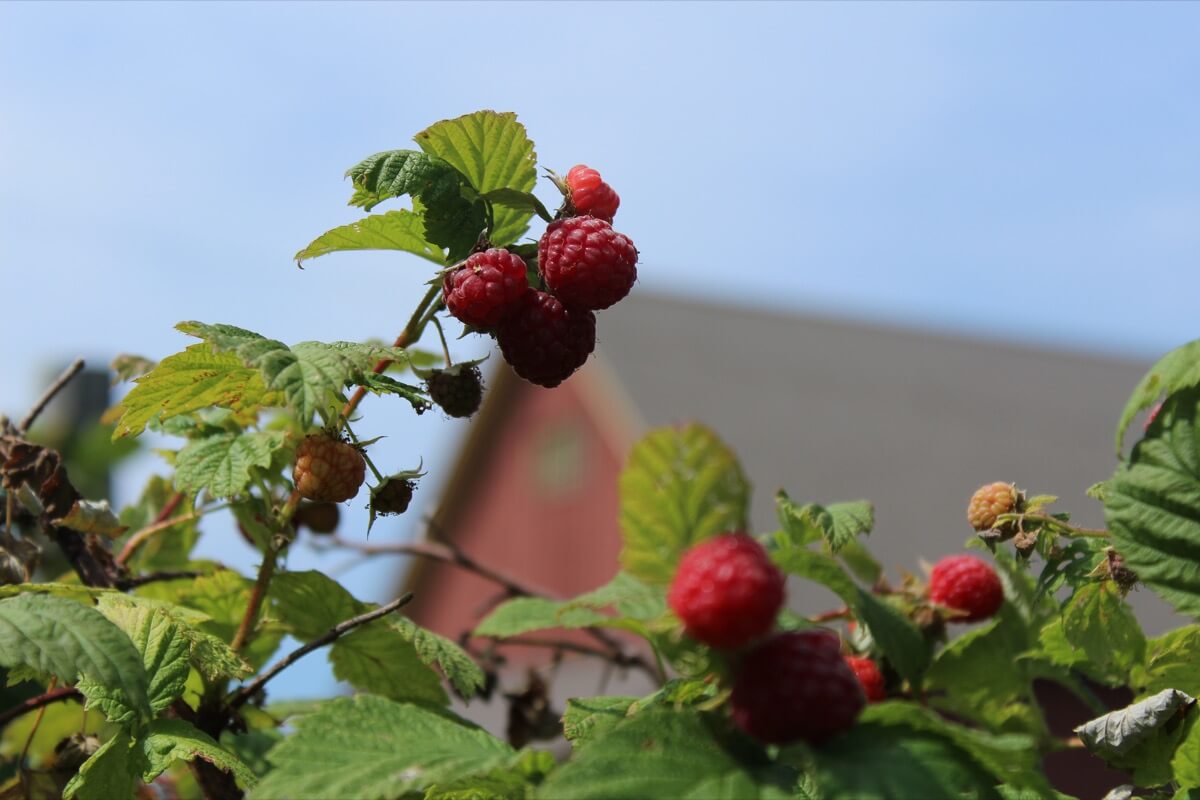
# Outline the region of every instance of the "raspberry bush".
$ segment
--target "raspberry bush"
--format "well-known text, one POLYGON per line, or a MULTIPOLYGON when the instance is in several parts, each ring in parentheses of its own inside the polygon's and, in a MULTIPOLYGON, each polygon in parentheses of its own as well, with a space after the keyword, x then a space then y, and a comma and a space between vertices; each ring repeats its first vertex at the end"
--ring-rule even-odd
POLYGON ((923 575, 916 564, 881 565, 866 546, 876 516, 870 502, 802 503, 779 491, 776 529, 754 533, 748 517, 750 489, 734 452, 700 423, 654 430, 632 450, 620 481, 621 569, 610 582, 574 599, 548 598, 439 541, 370 546, 340 518, 339 503, 365 504, 375 517, 409 512, 422 471, 374 463, 370 422, 358 412, 365 393, 398 398, 419 415, 436 406, 452 417, 470 416, 486 398, 476 362, 454 361, 443 326, 496 340, 500 356, 532 384, 555 387, 584 365, 595 347, 598 311, 622 300, 636 283, 637 249, 613 224, 621 201, 597 171, 580 164, 553 182, 564 198, 553 215, 538 197, 534 145, 514 115, 485 111, 434 124, 414 137, 418 147, 375 154, 351 168, 352 204, 367 211, 398 197, 412 201, 322 234, 296 255, 303 262, 342 250, 389 249, 426 261, 428 290, 392 344, 281 341, 229 324, 179 323, 193 344, 159 361, 123 357, 113 368, 134 385, 108 417, 118 441, 152 431, 174 442, 162 450, 169 473, 153 478, 137 501, 120 510, 81 497, 59 454, 28 429, 64 379, 18 421, 0 419, 0 475, 6 516, 0 537, 0 667, 9 686, 0 713, 0 797, 411 798, 1061 798, 1042 765, 1065 751, 1124 772, 1128 784, 1111 797, 1200 797, 1200 627, 1192 622, 1153 638, 1140 629, 1125 596, 1143 586, 1189 618, 1200 613, 1200 340, 1166 355, 1136 388, 1117 422, 1117 470, 1076 501, 1104 504, 1105 529, 1079 528, 1051 495, 1029 495, 999 475, 966 499, 965 553, 946 554, 923 575), (424 630, 402 614, 409 597, 375 607, 323 572, 289 569, 288 554, 298 535, 322 548, 364 557, 385 551, 453 563, 501 586, 507 598, 455 641, 424 630), (546 676, 535 675, 510 703, 507 741, 469 724, 448 707, 452 693, 468 702, 493 693, 496 645, 509 638, 580 628, 590 645, 564 640, 553 648, 652 675, 658 688, 646 697, 605 696, 573 698, 561 715, 550 707, 546 676), (319 648, 354 695, 283 706, 271 701, 271 680, 319 648), (222 512, 263 555, 254 576, 192 557, 192 547, 222 512), (1046 684, 1074 694, 1094 718, 1069 732, 1052 725, 1040 700, 1046 684), (823 613, 801 614, 787 603, 788 581, 820 583, 837 601, 823 613), (564 735, 570 752, 559 759, 544 744, 564 735), (417 348, 424 335, 437 339, 440 355, 417 348), (1133 420, 1154 406, 1144 429, 1133 420), (301 645, 281 653, 286 635, 301 645))

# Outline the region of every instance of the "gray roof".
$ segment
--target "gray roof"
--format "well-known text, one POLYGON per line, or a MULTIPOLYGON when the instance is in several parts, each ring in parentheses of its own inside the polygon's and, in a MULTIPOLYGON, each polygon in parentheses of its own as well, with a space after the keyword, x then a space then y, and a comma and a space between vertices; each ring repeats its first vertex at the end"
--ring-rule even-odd
MULTIPOLYGON (((1053 510, 1068 510, 1081 525, 1104 526, 1102 506, 1084 494, 1089 486, 1110 476, 1116 464, 1111 437, 1125 400, 1150 363, 1049 350, 664 297, 638 291, 617 306, 597 315, 600 348, 646 423, 652 426, 692 420, 708 423, 737 453, 756 488, 751 517, 757 532, 776 528, 773 495, 781 486, 797 501, 833 502, 867 497, 876 504, 876 529, 868 543, 895 579, 900 568, 920 575, 920 563, 960 550, 972 533, 964 518, 968 498, 979 485, 994 481, 1014 482, 1031 494, 1053 493, 1063 498, 1053 510)), ((1135 607, 1152 630, 1175 624, 1165 607, 1144 590, 1134 596, 1135 607)), ((829 607, 832 596, 808 587, 792 587, 793 605, 811 611, 829 607)))

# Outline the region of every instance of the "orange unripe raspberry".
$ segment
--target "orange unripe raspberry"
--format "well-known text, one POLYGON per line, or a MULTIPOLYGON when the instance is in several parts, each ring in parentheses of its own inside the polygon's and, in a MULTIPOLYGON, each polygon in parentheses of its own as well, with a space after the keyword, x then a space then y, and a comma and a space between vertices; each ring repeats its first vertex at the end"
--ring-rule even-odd
POLYGON ((314 434, 306 437, 298 449, 293 474, 293 479, 297 490, 303 498, 317 502, 342 502, 355 497, 365 478, 365 462, 361 453, 354 447, 325 434, 314 434))
POLYGON ((994 529, 997 524, 997 519, 1000 515, 1013 513, 1019 510, 1021 494, 1013 484, 998 482, 980 487, 971 497, 967 512, 967 518, 973 529, 980 532, 994 529))

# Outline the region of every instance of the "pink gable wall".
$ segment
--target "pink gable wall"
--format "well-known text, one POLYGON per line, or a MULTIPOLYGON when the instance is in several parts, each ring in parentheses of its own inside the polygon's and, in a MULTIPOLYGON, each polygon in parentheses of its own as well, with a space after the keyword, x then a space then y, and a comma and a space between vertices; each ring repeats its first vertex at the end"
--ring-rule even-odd
MULTIPOLYGON (((617 478, 627 453, 604 430, 582 393, 597 389, 593 378, 580 374, 551 391, 518 383, 507 412, 499 421, 501 427, 477 466, 476 480, 453 501, 469 504, 457 509, 453 528, 441 533, 473 558, 542 589, 568 598, 606 583, 618 569, 619 540, 617 478)), ((502 597, 502 588, 458 568, 427 563, 412 587, 416 596, 408 612, 415 621, 453 639, 470 628, 502 597)), ((523 663, 544 662, 547 654, 533 649, 510 649, 509 660, 523 663)))

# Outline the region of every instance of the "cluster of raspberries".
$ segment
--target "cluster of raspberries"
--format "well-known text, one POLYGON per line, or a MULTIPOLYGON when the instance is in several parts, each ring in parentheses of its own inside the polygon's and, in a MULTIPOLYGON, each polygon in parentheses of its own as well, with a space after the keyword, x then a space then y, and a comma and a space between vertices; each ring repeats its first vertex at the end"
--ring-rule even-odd
MULTIPOLYGON (((865 656, 844 653, 840 636, 824 627, 775 632, 775 621, 785 601, 785 577, 759 542, 741 531, 713 537, 689 549, 681 559, 669 589, 668 602, 690 638, 727 653, 734 673, 730 704, 733 721, 747 733, 766 744, 802 740, 816 745, 851 727, 867 702, 883 701, 888 696, 887 682, 879 664, 865 656)), ((933 567, 928 589, 929 601, 946 609, 952 622, 973 622, 992 616, 1004 601, 1003 587, 992 567, 970 556, 949 556, 933 567)))
POLYGON ((544 291, 529 284, 525 260, 515 253, 497 247, 473 254, 443 278, 443 302, 452 315, 471 328, 494 335, 506 360, 520 377, 549 389, 559 384, 582 366, 595 347, 596 335, 595 311, 608 308, 626 296, 636 280, 638 252, 628 237, 614 230, 611 223, 619 205, 619 197, 596 170, 580 164, 570 170, 561 185, 566 199, 557 219, 550 224, 538 244, 537 268, 544 291))

